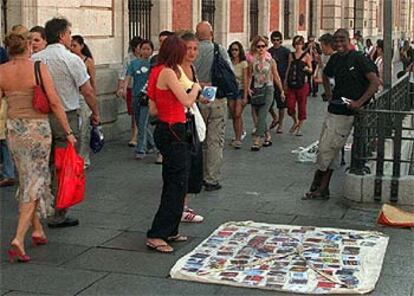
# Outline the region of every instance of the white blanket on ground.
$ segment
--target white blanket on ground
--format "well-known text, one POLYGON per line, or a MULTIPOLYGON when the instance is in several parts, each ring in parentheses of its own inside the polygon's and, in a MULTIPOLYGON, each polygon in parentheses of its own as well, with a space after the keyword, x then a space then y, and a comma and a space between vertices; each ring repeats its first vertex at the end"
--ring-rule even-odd
POLYGON ((177 279, 236 286, 242 287, 266 289, 309 294, 364 294, 373 290, 379 277, 388 241, 388 237, 381 233, 372 231, 361 231, 303 226, 275 225, 247 221, 243 222, 229 222, 222 225, 190 253, 181 258, 170 271, 172 278, 177 279))

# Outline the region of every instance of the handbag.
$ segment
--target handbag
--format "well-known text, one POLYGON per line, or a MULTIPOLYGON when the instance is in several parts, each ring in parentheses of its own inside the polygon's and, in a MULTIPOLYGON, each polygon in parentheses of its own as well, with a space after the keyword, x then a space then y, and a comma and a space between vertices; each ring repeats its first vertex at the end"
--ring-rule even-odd
POLYGON ((55 207, 58 209, 65 209, 70 207, 83 201, 85 194, 86 179, 84 169, 84 161, 77 153, 72 144, 68 144, 66 148, 56 148, 55 153, 55 163, 57 171, 58 181, 58 190, 55 207))
POLYGON ((254 88, 252 89, 253 93, 251 96, 251 105, 256 106, 261 106, 265 104, 266 102, 266 95, 265 97, 266 91, 266 87, 265 86, 258 88, 254 88))
POLYGON ((36 85, 34 88, 34 92, 32 100, 32 105, 35 110, 41 113, 48 114, 50 111, 50 107, 49 102, 44 89, 43 82, 40 70, 40 61, 36 61, 34 64, 35 72, 36 85))

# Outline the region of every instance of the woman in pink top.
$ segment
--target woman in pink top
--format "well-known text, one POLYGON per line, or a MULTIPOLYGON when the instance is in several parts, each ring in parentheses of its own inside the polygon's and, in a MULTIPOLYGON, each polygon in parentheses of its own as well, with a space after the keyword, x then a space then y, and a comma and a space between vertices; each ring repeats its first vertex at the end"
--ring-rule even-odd
MULTIPOLYGON (((46 244, 47 240, 39 218, 45 218, 54 199, 51 195, 50 188, 51 183, 49 165, 49 158, 51 151, 51 131, 47 114, 37 112, 32 105, 33 91, 36 84, 34 62, 30 59, 31 51, 31 43, 29 37, 29 32, 25 27, 18 25, 6 37, 5 41, 11 60, 0 66, 0 97, 6 97, 8 107, 7 112, 7 141, 19 175, 19 188, 17 198, 19 202, 19 219, 15 237, 11 243, 11 247, 8 253, 10 261, 16 260, 23 262, 29 261, 30 257, 26 255, 24 244, 25 235, 31 225, 33 227, 32 236, 32 246, 46 244)), ((44 87, 50 106, 66 133, 68 142, 75 144, 76 140, 71 130, 62 105, 54 87, 52 79, 47 68, 43 63, 39 65, 44 87)))
POLYGON ((151 70, 148 82, 148 90, 150 113, 158 116, 160 122, 155 129, 154 136, 156 145, 163 157, 162 169, 163 187, 160 206, 154 218, 151 228, 147 233, 147 240, 146 245, 153 250, 164 253, 170 253, 175 250, 167 243, 173 241, 186 241, 187 237, 180 235, 178 230, 184 207, 184 199, 188 189, 188 180, 190 168, 190 146, 191 138, 187 131, 185 109, 193 105, 201 89, 199 83, 195 83, 187 94, 179 81, 181 73, 178 66, 182 63, 187 50, 184 41, 175 35, 167 38, 162 44, 158 57, 158 65, 151 70))

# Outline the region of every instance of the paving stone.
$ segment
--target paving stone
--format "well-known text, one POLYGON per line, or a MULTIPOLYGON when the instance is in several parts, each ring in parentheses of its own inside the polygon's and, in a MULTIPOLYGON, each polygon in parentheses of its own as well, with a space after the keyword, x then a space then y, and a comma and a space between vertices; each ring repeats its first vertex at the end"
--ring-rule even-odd
POLYGON ((80 226, 65 228, 46 229, 49 241, 54 242, 70 244, 74 244, 84 246, 96 246, 101 244, 120 234, 121 232, 116 230, 108 229, 104 229, 88 227, 82 225, 82 221, 80 221, 80 226))
POLYGON ((40 295, 38 296, 47 295, 53 295, 51 294, 41 293, 37 293, 21 291, 10 291, 7 293, 3 295, 12 296, 27 296, 31 295, 29 296, 40 295))
MULTIPOLYGON (((49 242, 48 244, 43 246, 39 246, 35 248, 31 247, 27 247, 31 245, 26 243, 27 248, 26 251, 31 257, 31 261, 35 263, 51 265, 60 265, 65 262, 76 257, 87 250, 88 247, 76 245, 56 243, 54 242, 49 242)), ((7 254, 4 250, 1 255, 3 262, 7 262, 7 254)))
POLYGON ((104 213, 93 211, 85 211, 77 210, 70 212, 75 216, 82 222, 82 226, 86 226, 96 228, 110 229, 119 230, 126 230, 138 220, 136 216, 115 213, 107 214, 109 213, 104 213))
POLYGON ((384 275, 380 277, 375 290, 367 295, 376 296, 394 296, 398 295, 405 296, 411 296, 413 295, 412 291, 413 285, 412 277, 406 277, 394 276, 384 275))
MULTIPOLYGON (((222 286, 218 291, 217 295, 232 295, 237 296, 235 295, 252 296, 280 296, 293 295, 289 293, 277 291, 266 290, 251 288, 246 288, 227 286, 222 286)), ((294 295, 297 296, 304 295, 295 293, 294 295)))
POLYGON ((78 294, 82 296, 91 295, 131 295, 154 296, 162 296, 166 295, 170 296, 193 295, 208 296, 215 295, 220 286, 173 280, 174 279, 147 277, 132 275, 113 273, 95 283, 90 287, 78 294))
POLYGON ((80 270, 74 270, 43 265, 37 265, 30 263, 26 264, 14 264, 10 266, 2 271, 3 282, 2 284, 4 288, 9 290, 26 291, 33 293, 39 293, 57 295, 73 295, 92 284, 99 279, 106 275, 106 273, 80 270))
MULTIPOLYGON (((139 252, 119 250, 100 248, 95 248, 88 251, 71 261, 63 265, 63 266, 68 268, 110 272, 127 273, 148 276, 152 276, 165 277, 169 275, 169 271, 174 264, 180 257, 176 254, 164 254, 158 253, 148 250, 144 252, 139 252)), ((136 243, 145 245, 145 241, 140 241, 136 243)))

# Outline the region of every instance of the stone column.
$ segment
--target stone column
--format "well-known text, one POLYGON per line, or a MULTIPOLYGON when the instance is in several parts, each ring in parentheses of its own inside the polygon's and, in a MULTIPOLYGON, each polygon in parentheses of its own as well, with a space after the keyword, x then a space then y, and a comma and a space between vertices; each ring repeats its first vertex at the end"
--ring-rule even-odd
POLYGON ((323 34, 328 32, 332 33, 337 29, 343 26, 343 6, 341 0, 323 0, 322 5, 321 22, 322 20, 321 32, 319 33, 323 34))
POLYGON ((259 6, 258 29, 258 34, 268 36, 269 28, 270 16, 269 1, 267 0, 262 1, 258 1, 259 6))
POLYGON ((228 10, 229 2, 227 1, 215 1, 215 13, 214 18, 215 22, 214 27, 214 37, 215 41, 221 44, 226 47, 228 42, 227 37, 229 29, 229 17, 228 10))

